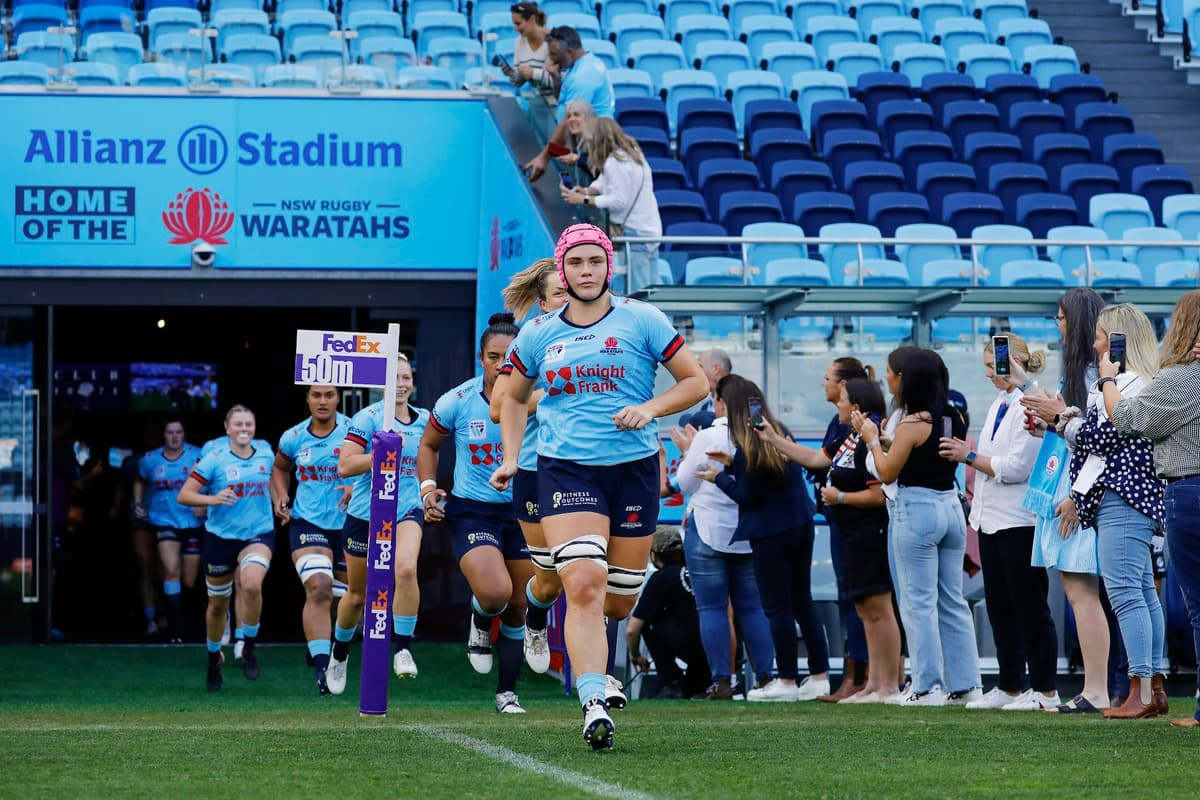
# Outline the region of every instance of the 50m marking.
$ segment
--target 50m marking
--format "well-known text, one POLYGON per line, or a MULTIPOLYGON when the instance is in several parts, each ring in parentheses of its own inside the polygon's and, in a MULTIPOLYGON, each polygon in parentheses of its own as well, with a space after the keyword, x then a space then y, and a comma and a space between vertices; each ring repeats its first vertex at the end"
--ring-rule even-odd
POLYGON ((334 358, 327 354, 320 354, 306 359, 301 368, 301 381, 312 384, 341 386, 351 383, 353 379, 354 365, 351 361, 334 358))

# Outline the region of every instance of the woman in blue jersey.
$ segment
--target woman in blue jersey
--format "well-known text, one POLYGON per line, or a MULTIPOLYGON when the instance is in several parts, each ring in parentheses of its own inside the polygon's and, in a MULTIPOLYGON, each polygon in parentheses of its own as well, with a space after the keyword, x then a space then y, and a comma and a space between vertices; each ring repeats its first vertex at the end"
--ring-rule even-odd
POLYGON ((281 437, 271 476, 276 513, 282 524, 290 523, 289 537, 293 562, 306 594, 302 620, 307 646, 315 669, 318 694, 328 694, 326 675, 331 649, 331 607, 334 597, 344 595, 345 566, 340 539, 351 487, 342 485, 338 471, 338 462, 349 419, 338 412, 339 392, 335 386, 312 385, 305 394, 310 417, 286 431, 281 437), (294 501, 289 501, 289 484, 293 471, 298 478, 294 501))
POLYGON ((167 421, 163 431, 164 446, 147 453, 139 460, 137 477, 133 486, 134 514, 138 520, 148 523, 157 541, 157 548, 163 571, 163 592, 167 604, 170 629, 169 640, 174 643, 182 642, 184 634, 182 591, 194 587, 199 570, 200 547, 203 530, 199 521, 190 509, 178 504, 178 493, 192 468, 200 460, 200 448, 186 442, 182 420, 173 417, 167 421))
MULTIPOLYGON (((518 460, 519 469, 512 486, 512 507, 525 539, 535 572, 525 586, 527 606, 525 622, 524 652, 526 661, 534 672, 543 673, 549 670, 548 613, 563 589, 555 571, 541 526, 537 503, 537 405, 545 394, 544 388, 537 388, 528 404, 528 421, 518 460)), ((513 276, 502 294, 505 307, 512 311, 516 319, 525 319, 535 307, 543 314, 561 308, 567 300, 566 291, 557 280, 557 271, 553 257, 539 260, 513 276)), ((498 424, 512 364, 505 363, 493 388, 490 400, 490 419, 498 424)))
POLYGON ((492 668, 491 621, 500 616, 499 665, 495 703, 498 713, 524 714, 515 690, 523 657, 526 587, 534 571, 520 527, 513 514, 511 490, 498 491, 488 484, 490 476, 503 457, 500 427, 491 421, 489 411, 491 393, 505 361, 505 355, 517 331, 511 313, 493 314, 481 337, 479 356, 483 373, 448 391, 437 401, 421 441, 418 465, 425 518, 429 522, 447 521, 450 525, 455 555, 472 592, 467 652, 472 668, 484 675, 492 668), (454 484, 449 497, 435 483, 439 449, 452 436, 455 454, 454 484))
POLYGON ((218 691, 223 684, 221 642, 236 571, 240 577, 237 601, 237 613, 243 632, 243 673, 249 681, 260 677, 255 648, 262 608, 262 583, 270 564, 275 538, 270 479, 274 456, 271 450, 254 444, 255 415, 244 406, 234 405, 226 414, 225 427, 229 440, 229 448, 215 448, 194 467, 179 493, 178 500, 182 505, 208 508, 203 549, 206 581, 209 600, 206 617, 208 659, 207 686, 209 691, 218 691))
MULTIPOLYGON (((393 545, 395 588, 392 604, 393 622, 393 672, 400 679, 417 677, 418 670, 411 652, 411 641, 417 619, 419 588, 416 572, 423 527, 415 470, 417 447, 428 418, 428 411, 409 405, 414 385, 412 368, 406 356, 398 354, 393 429, 401 434, 402 441, 397 490, 397 527, 393 545)), ((363 614, 366 596, 368 539, 371 491, 372 435, 384 429, 385 418, 384 399, 358 411, 349 423, 338 461, 338 475, 352 481, 352 492, 343 529, 343 544, 347 570, 347 590, 338 607, 331 658, 327 674, 328 689, 338 696, 345 690, 350 646, 363 614)))
POLYGON ((657 419, 692 407, 708 395, 708 382, 701 367, 664 314, 650 305, 611 294, 612 246, 607 236, 594 225, 580 224, 566 229, 557 243, 555 254, 560 280, 572 299, 561 311, 533 320, 521 331, 509 353, 513 369, 502 415, 505 460, 492 476, 492 486, 504 490, 518 471, 518 454, 527 418, 526 404, 539 377, 546 380, 546 396, 539 405, 538 497, 543 529, 567 597, 565 635, 584 715, 583 736, 595 750, 613 747, 613 725, 604 697, 608 641, 601 633, 603 615, 618 619, 629 615, 643 580, 658 511, 659 477, 657 419), (677 383, 660 396, 653 395, 657 364, 664 363, 677 383))

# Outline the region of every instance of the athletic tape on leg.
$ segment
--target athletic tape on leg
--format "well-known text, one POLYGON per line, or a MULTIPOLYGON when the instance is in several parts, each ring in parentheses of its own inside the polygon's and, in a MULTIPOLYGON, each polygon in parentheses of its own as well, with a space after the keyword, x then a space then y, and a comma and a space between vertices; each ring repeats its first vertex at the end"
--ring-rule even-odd
POLYGON ((302 584, 314 577, 320 575, 326 575, 332 582, 333 576, 332 561, 328 556, 318 553, 310 553, 297 558, 294 565, 302 584))
POLYGON ((635 570, 609 565, 607 590, 608 594, 629 596, 638 594, 644 582, 646 569, 635 570))
POLYGON ((259 567, 265 572, 269 570, 270 562, 268 557, 258 553, 251 553, 243 558, 238 568, 244 573, 248 567, 252 565, 259 567))
POLYGON ((583 535, 569 541, 552 549, 552 555, 555 569, 560 572, 566 567, 578 561, 593 561, 602 565, 607 565, 607 542, 602 535, 583 535))
POLYGON ((536 567, 545 571, 554 571, 555 567, 554 560, 550 548, 531 547, 527 547, 530 558, 536 567))
POLYGON ((231 597, 233 592, 233 580, 219 585, 206 580, 207 595, 210 597, 231 597))
POLYGON ((334 598, 341 598, 345 596, 348 590, 347 584, 335 578, 333 581, 333 586, 332 593, 334 598))

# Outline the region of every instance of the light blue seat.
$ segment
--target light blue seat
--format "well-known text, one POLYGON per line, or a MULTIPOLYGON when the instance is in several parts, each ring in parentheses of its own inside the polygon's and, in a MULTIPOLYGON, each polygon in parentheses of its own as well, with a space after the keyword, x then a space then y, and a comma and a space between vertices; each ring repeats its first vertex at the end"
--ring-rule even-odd
MULTIPOLYGON (((453 13, 459 10, 459 0, 407 0, 407 2, 397 4, 405 13, 406 24, 410 34, 416 26, 416 17, 423 13, 453 13)), ((316 0, 322 3, 323 0, 316 0)))
POLYGON ((871 35, 889 64, 895 60, 895 48, 902 44, 921 44, 925 43, 924 31, 919 21, 910 17, 881 18, 874 20, 871 27, 871 35))
POLYGON ((1002 23, 1007 20, 1024 18, 1028 16, 1025 0, 975 0, 975 8, 984 24, 992 31, 999 31, 1002 23))
POLYGON ((426 54, 432 42, 444 37, 470 37, 467 19, 463 14, 447 11, 419 11, 414 16, 410 5, 410 30, 414 37, 418 53, 422 55, 426 54))
POLYGON ((604 63, 607 69, 613 69, 621 66, 615 44, 606 39, 582 38, 581 43, 584 49, 598 58, 604 63))
POLYGON ((482 66, 482 51, 480 42, 468 37, 442 37, 432 41, 429 45, 427 55, 433 65, 447 70, 454 74, 456 85, 462 85, 465 71, 470 68, 482 66))
POLYGON ((801 72, 793 75, 791 87, 797 94, 797 102, 801 111, 802 118, 808 125, 812 118, 812 108, 815 103, 831 100, 848 100, 850 95, 846 78, 840 74, 819 70, 808 72, 801 72))
MULTIPOLYGON (((698 56, 696 50, 699 43, 707 41, 731 41, 735 38, 727 18, 714 13, 704 14, 693 14, 679 18, 673 29, 676 37, 682 45, 689 63, 693 63, 698 56)), ((677 4, 673 3, 667 6, 669 19, 672 8, 677 4)))
POLYGON ((778 258, 767 262, 764 271, 764 284, 769 285, 833 285, 829 267, 825 262, 805 257, 778 258))
POLYGON ((1049 24, 1043 20, 1023 17, 1015 17, 1001 21, 996 29, 999 36, 1003 37, 1003 43, 1012 53, 1017 64, 1025 64, 1025 52, 1028 47, 1034 45, 1050 45, 1054 43, 1049 24))
POLYGON ((565 13, 570 13, 583 14, 594 10, 594 5, 584 0, 544 0, 540 5, 550 19, 552 19, 565 13))
POLYGON ((734 30, 741 30, 744 20, 750 17, 759 16, 777 16, 786 20, 786 18, 777 0, 725 0, 724 4, 728 7, 731 26, 734 30))
POLYGON ((1179 231, 1185 240, 1193 241, 1200 240, 1200 194, 1179 194, 1163 198, 1163 220, 1166 227, 1179 231))
POLYGON ((894 51, 894 60, 899 64, 899 72, 907 76, 913 85, 920 85, 926 76, 952 71, 945 50, 940 46, 932 44, 899 44, 894 51))
POLYGON ((1024 52, 1025 62, 1030 65, 1029 74, 1035 78, 1042 89, 1049 89, 1051 79, 1058 75, 1076 73, 1080 71, 1077 55, 1073 48, 1065 45, 1029 45, 1024 52))
POLYGON ((839 0, 785 0, 784 5, 792 19, 793 25, 798 34, 802 36, 807 33, 810 20, 815 17, 834 16, 843 14, 843 8, 839 0))
POLYGON ((781 16, 768 16, 756 15, 742 18, 738 29, 739 37, 749 47, 755 66, 764 59, 763 49, 766 44, 774 42, 790 42, 797 41, 798 37, 790 20, 781 16))
POLYGON ((380 68, 362 64, 349 64, 335 67, 329 71, 326 78, 327 84, 332 87, 342 86, 377 89, 386 89, 391 88, 391 80, 386 71, 380 68))
POLYGON ((0 61, 0 85, 34 85, 43 86, 50 82, 50 68, 46 65, 39 62, 9 61, 0 61))
POLYGON ((854 42, 861 41, 861 35, 856 22, 849 17, 837 16, 817 16, 809 19, 805 37, 805 41, 813 45, 821 64, 829 59, 829 47, 840 42, 854 42))
POLYGON ((984 87, 988 77, 993 75, 1014 73, 1019 71, 1010 51, 1001 45, 987 44, 983 45, 966 45, 960 48, 959 53, 960 62, 963 66, 963 71, 973 79, 978 87, 984 87))
POLYGON ((616 36, 615 42, 622 59, 627 59, 631 57, 629 48, 633 42, 645 40, 663 40, 668 38, 662 19, 655 14, 647 14, 631 13, 616 17, 606 29, 612 35, 616 36))
MULTIPOLYGON (((1138 287, 1146 285, 1152 285, 1153 278, 1156 273, 1152 272, 1148 280, 1138 265, 1118 260, 1101 260, 1092 263, 1092 270, 1090 278, 1090 285, 1094 287, 1138 287)), ((1071 283, 1069 275, 1067 283, 1071 283)))
POLYGON ((263 71, 262 86, 269 88, 289 88, 316 89, 321 87, 322 80, 320 71, 315 66, 300 64, 279 64, 267 66, 263 71))
MULTIPOLYGON (((751 282, 760 284, 766 281, 764 268, 768 263, 781 259, 807 259, 807 246, 801 243, 781 243, 764 243, 743 245, 745 261, 751 267, 749 276, 751 282)), ((804 230, 796 225, 780 222, 757 222, 746 225, 741 232, 744 237, 769 237, 783 239, 804 237, 804 230)))
MULTIPOLYGON (((65 2, 58 4, 45 3, 17 4, 13 9, 11 20, 14 40, 19 40, 21 36, 28 32, 44 31, 48 28, 66 26, 68 16, 65 2)), ((18 68, 8 68, 9 74, 15 76, 21 72, 18 68)), ((36 68, 31 68, 31 73, 36 73, 36 68)))
POLYGON ((344 20, 357 13, 362 12, 383 12, 392 11, 395 5, 394 0, 344 0, 341 6, 340 13, 344 20))
MULTIPOLYGON (((1153 282, 1159 264, 1182 260, 1195 260, 1197 255, 1194 249, 1181 246, 1148 247, 1127 245, 1122 248, 1124 260, 1136 265, 1147 283, 1153 282)), ((1126 229, 1121 239, 1131 241, 1162 242, 1167 244, 1184 240, 1179 232, 1168 228, 1146 227, 1134 227, 1126 229)))
POLYGON ((116 66, 112 64, 100 62, 79 61, 66 65, 67 73, 77 86, 119 86, 123 84, 120 72, 116 66))
POLYGON ((601 12, 600 19, 603 30, 609 33, 613 32, 613 23, 616 18, 624 15, 637 14, 653 14, 656 10, 654 5, 648 0, 610 0, 601 4, 601 12))
POLYGON ((301 36, 292 41, 292 49, 289 55, 294 59, 294 63, 312 66, 317 69, 321 76, 321 82, 324 86, 326 77, 331 70, 346 63, 342 40, 331 38, 327 36, 301 36))
POLYGON ((1161 287, 1196 288, 1200 282, 1200 264, 1193 260, 1163 263, 1159 265, 1155 274, 1154 286, 1161 287))
POLYGON ((736 258, 716 256, 706 256, 687 260, 685 271, 685 283, 690 286, 709 285, 743 285, 744 280, 742 260, 736 258))
POLYGON ((210 24, 218 30, 217 43, 217 52, 225 52, 228 38, 235 35, 250 34, 269 35, 271 31, 269 18, 266 13, 260 10, 236 9, 225 9, 212 15, 210 24))
POLYGON ((276 16, 276 25, 283 33, 283 52, 288 55, 294 54, 294 43, 299 37, 318 36, 329 38, 330 33, 338 28, 334 15, 327 11, 295 10, 276 16))
POLYGON ((852 0, 851 4, 855 9, 855 19, 865 40, 872 31, 872 25, 875 20, 879 19, 899 17, 905 13, 902 0, 852 0))
MULTIPOLYGON (((514 38, 512 13, 507 10, 508 6, 502 11, 493 11, 481 16, 475 28, 476 35, 496 34, 498 40, 508 38, 514 38)), ((594 30, 589 32, 581 32, 581 37, 586 35, 600 38, 599 29, 599 24, 593 16, 591 20, 594 25, 594 30)), ((548 22, 548 27, 553 27, 552 23, 548 22)))
POLYGON ((158 37, 155 52, 157 60, 161 63, 173 63, 188 69, 199 69, 201 62, 211 62, 211 52, 207 46, 207 40, 184 33, 165 33, 158 37))
POLYGON ((357 11, 348 18, 347 28, 355 31, 359 36, 349 40, 352 55, 357 58, 361 51, 364 42, 378 37, 400 38, 404 36, 403 21, 400 15, 389 11, 357 11))
POLYGON ((934 32, 952 63, 956 64, 960 62, 959 51, 964 45, 989 44, 993 43, 987 28, 983 22, 972 17, 945 17, 938 20, 934 27, 934 32))
POLYGON ((1066 285, 1066 280, 1061 267, 1055 263, 1031 259, 1029 260, 1013 260, 1003 263, 1000 268, 1000 285, 1018 287, 1060 287, 1066 285))
POLYGON ((618 68, 606 71, 612 85, 615 99, 620 99, 626 97, 651 97, 655 96, 654 82, 652 76, 643 70, 618 68))
POLYGON ((760 70, 741 70, 728 74, 726 88, 731 94, 731 102, 734 108, 739 132, 743 129, 746 105, 754 100, 781 99, 784 95, 782 81, 778 75, 760 70))
POLYGON ((1036 247, 1030 243, 1033 239, 1032 233, 1027 229, 1019 226, 1002 224, 976 226, 971 232, 971 238, 982 240, 995 240, 1012 242, 1012 244, 973 245, 974 258, 987 273, 984 282, 988 285, 997 285, 1001 277, 1001 266, 1011 261, 1036 261, 1038 257, 1036 247))
POLYGON ((187 34, 189 30, 199 28, 203 25, 199 10, 188 8, 155 8, 146 13, 145 27, 148 32, 148 49, 152 52, 157 52, 159 37, 165 34, 187 34))
POLYGON ((662 75, 668 71, 688 68, 682 46, 675 41, 643 40, 632 43, 629 50, 634 68, 642 70, 650 74, 655 87, 662 88, 662 75))
POLYGON ((844 42, 832 45, 829 49, 829 59, 835 72, 842 74, 850 85, 855 85, 862 74, 884 71, 885 67, 881 50, 876 45, 858 42, 844 42))
MULTIPOLYGON (((858 284, 858 272, 859 244, 820 243, 817 250, 829 268, 835 284, 858 284)), ((819 229, 818 237, 826 238, 862 239, 861 252, 863 259, 885 259, 884 245, 871 241, 881 239, 881 233, 876 226, 861 223, 849 222, 826 224, 819 229)))
POLYGON ((258 85, 254 70, 247 66, 225 63, 217 63, 209 66, 206 70, 206 80, 217 85, 230 88, 250 88, 258 85))
POLYGON ((969 259, 952 258, 931 260, 918 265, 919 272, 915 273, 913 277, 919 276, 918 285, 929 287, 946 286, 968 286, 973 285, 973 264, 969 259))
POLYGON ((921 22, 928 38, 932 38, 935 34, 936 23, 940 20, 946 18, 967 16, 966 9, 961 0, 913 0, 910 4, 911 8, 918 12, 918 18, 921 22))
MULTIPOLYGON (((919 243, 895 244, 896 255, 907 267, 911 277, 915 278, 922 275, 923 266, 929 262, 960 259, 960 250, 958 246, 950 244, 919 243)), ((917 239, 944 240, 957 238, 956 231, 948 226, 931 223, 910 223, 898 227, 895 232, 895 239, 917 239)), ((932 285, 926 283, 920 285, 932 285)))
MULTIPOLYGON (((861 286, 906 286, 910 284, 908 268, 899 261, 883 258, 871 258, 863 261, 861 286)), ((852 273, 847 276, 847 283, 857 283, 858 274, 852 273)), ((849 266, 852 270, 856 265, 852 262, 849 266)))
POLYGON ((762 55, 766 70, 780 76, 785 87, 791 87, 793 75, 801 72, 814 70, 818 68, 815 51, 810 44, 799 42, 770 42, 763 46, 762 55))
POLYGON ((398 69, 394 86, 399 89, 418 90, 452 90, 458 88, 452 73, 445 69, 431 66, 412 66, 398 69))
POLYGON ((140 37, 132 33, 97 33, 88 38, 85 48, 89 62, 107 63, 115 67, 119 74, 119 82, 123 84, 127 82, 129 69, 133 66, 143 62, 143 49, 140 37))
POLYGON ((134 64, 126 74, 130 86, 157 87, 185 87, 187 83, 187 73, 185 68, 177 64, 160 62, 134 64))
POLYGON ((1047 240, 1071 240, 1097 242, 1097 246, 1064 245, 1052 244, 1047 246, 1047 253, 1050 259, 1060 264, 1069 275, 1082 276, 1086 268, 1089 254, 1092 262, 1112 260, 1121 257, 1117 248, 1105 245, 1109 240, 1108 235, 1101 229, 1089 226, 1071 225, 1052 228, 1046 234, 1047 240))
POLYGON ((1091 197, 1089 207, 1089 220, 1093 226, 1102 228, 1110 238, 1115 240, 1124 238, 1124 231, 1130 228, 1154 226, 1154 219, 1148 201, 1143 197, 1137 195, 1121 193, 1101 193, 1091 197))
MULTIPOLYGON (((325 0, 279 0, 274 4, 276 20, 282 15, 294 10, 308 10, 315 11, 328 10, 328 2, 325 0)), ((441 0, 447 4, 450 0, 441 0)))
MULTIPOLYGON (((548 14, 547 27, 551 28, 563 26, 573 27, 582 37, 602 38, 602 34, 600 24, 594 14, 574 12, 548 14)), ((506 35, 512 36, 512 23, 510 14, 506 35)))
POLYGON ((410 39, 379 36, 360 43, 360 56, 365 64, 383 69, 389 76, 394 85, 396 73, 400 69, 415 65, 416 61, 415 45, 410 39))
POLYGON ((721 15, 720 5, 713 0, 672 0, 665 5, 664 21, 669 32, 673 34, 679 34, 683 32, 682 21, 689 17, 719 17, 723 20, 727 19, 721 15))
POLYGON ((15 48, 19 60, 27 62, 39 62, 51 68, 55 68, 73 61, 75 57, 75 41, 73 36, 68 34, 53 34, 43 31, 33 31, 22 34, 15 48))
POLYGON ((675 70, 664 73, 662 87, 666 94, 667 111, 673 134, 677 127, 680 102, 693 99, 718 99, 721 95, 716 75, 704 70, 685 69, 687 70, 675 70))
POLYGON ((251 70, 256 84, 261 84, 264 70, 267 66, 279 64, 282 62, 279 40, 272 36, 261 34, 249 33, 232 35, 226 39, 222 52, 228 64, 244 66, 251 70))
POLYGON ((744 43, 736 41, 705 41, 697 45, 697 55, 699 62, 699 68, 714 74, 722 87, 726 86, 728 75, 737 71, 754 69, 749 50, 744 43))
POLYGON ((81 5, 77 17, 77 27, 83 40, 94 33, 103 32, 134 32, 138 29, 134 10, 126 5, 105 3, 97 5, 81 5))

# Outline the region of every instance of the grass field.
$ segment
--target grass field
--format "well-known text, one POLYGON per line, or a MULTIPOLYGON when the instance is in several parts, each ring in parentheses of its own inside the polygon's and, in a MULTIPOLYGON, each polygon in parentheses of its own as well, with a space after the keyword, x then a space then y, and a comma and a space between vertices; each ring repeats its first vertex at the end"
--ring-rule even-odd
MULTIPOLYGON (((227 664, 225 690, 213 696, 203 691, 203 648, 6 647, 0 650, 0 797, 83 797, 392 798, 620 798, 995 797, 1194 798, 1199 794, 1200 738, 1195 731, 1173 729, 1162 719, 1123 723, 1090 718, 941 709, 904 710, 884 707, 640 701, 615 714, 616 751, 594 754, 580 739, 580 709, 551 678, 526 674, 520 687, 525 716, 500 716, 491 704, 495 678, 472 673, 459 645, 418 644, 419 680, 392 684, 390 713, 386 719, 360 719, 357 714, 357 650, 350 685, 343 697, 317 697, 300 646, 261 648, 262 679, 249 684, 234 664, 227 664)), ((1171 704, 1182 716, 1193 707, 1189 697, 1177 697, 1171 704)))

